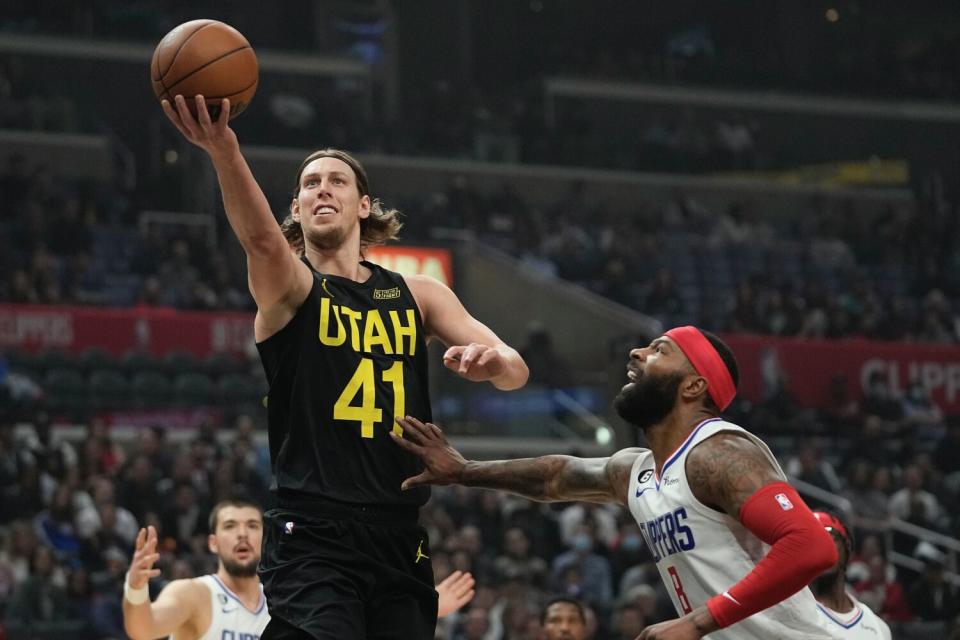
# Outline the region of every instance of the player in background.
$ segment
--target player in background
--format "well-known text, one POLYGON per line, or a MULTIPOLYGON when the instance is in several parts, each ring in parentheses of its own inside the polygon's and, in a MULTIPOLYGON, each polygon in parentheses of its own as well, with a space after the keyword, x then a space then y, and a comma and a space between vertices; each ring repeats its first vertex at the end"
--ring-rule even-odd
POLYGON ((528 370, 519 354, 468 313, 451 289, 427 276, 403 276, 363 260, 363 249, 395 239, 401 225, 396 211, 385 209, 371 196, 366 172, 357 160, 341 150, 323 149, 307 156, 297 172, 290 213, 302 230, 305 251, 299 259, 291 250, 243 156, 229 123, 229 100, 222 100, 219 119, 213 123, 202 96, 196 96, 197 116, 191 114, 182 95, 173 102, 162 101, 164 112, 185 138, 208 153, 218 177, 228 221, 246 253, 249 287, 258 308, 253 329, 269 384, 268 424, 273 484, 279 507, 265 514, 264 543, 260 571, 272 618, 263 638, 433 638, 437 609, 427 534, 418 523, 419 508, 429 498, 429 489, 401 492, 401 480, 422 470, 420 460, 395 446, 387 434, 399 430, 393 418, 410 414, 429 421, 427 340, 436 339, 447 345, 443 364, 467 380, 488 381, 503 391, 518 388, 527 382, 528 370))
POLYGON ((544 640, 587 640, 587 625, 586 614, 582 604, 575 600, 564 597, 559 597, 551 600, 545 605, 541 613, 541 625, 543 632, 544 640))
POLYGON ((818 603, 818 609, 822 616, 840 637, 852 640, 891 640, 892 636, 889 626, 866 605, 858 601, 847 589, 846 571, 852 552, 852 539, 847 528, 838 516, 830 513, 817 511, 814 515, 831 535, 837 548, 838 560, 832 567, 819 576, 811 583, 810 587, 818 603))
POLYGON ((255 640, 260 636, 269 621, 263 590, 257 574, 262 538, 263 520, 260 508, 251 502, 239 499, 220 502, 210 511, 208 549, 218 557, 217 573, 190 579, 173 580, 163 589, 154 603, 150 601, 147 584, 149 579, 160 575, 160 570, 152 567, 159 558, 156 529, 152 526, 140 530, 136 540, 136 546, 124 587, 123 610, 125 631, 133 640, 148 640, 169 636, 176 640, 224 640, 228 638, 255 640))
MULTIPOLYGON (((210 533, 208 539, 209 550, 218 556, 219 563, 217 573, 191 579, 174 580, 165 587, 155 602, 150 602, 147 581, 161 572, 153 567, 159 556, 157 549, 157 532, 153 526, 140 530, 125 584, 123 606, 125 631, 135 640, 172 636, 173 640, 257 640, 270 620, 256 571, 262 539, 262 516, 259 506, 244 500, 230 500, 216 504, 209 517, 210 533)), ((437 585, 439 617, 458 610, 473 598, 475 581, 470 573, 455 571, 437 585)))
POLYGON ((404 429, 404 437, 393 436, 399 446, 421 457, 428 469, 403 483, 407 489, 423 484, 455 484, 503 490, 540 501, 615 502, 628 507, 641 529, 680 618, 647 627, 639 637, 643 640, 697 640, 707 635, 714 640, 821 639, 835 637, 821 622, 808 582, 837 562, 837 552, 832 540, 790 484, 769 449, 759 438, 719 417, 735 396, 739 376, 736 361, 729 347, 716 336, 693 327, 679 327, 630 352, 626 384, 613 402, 620 416, 643 431, 651 449, 627 448, 608 458, 584 459, 559 455, 507 461, 468 461, 449 445, 439 427, 409 417, 398 421, 404 429))

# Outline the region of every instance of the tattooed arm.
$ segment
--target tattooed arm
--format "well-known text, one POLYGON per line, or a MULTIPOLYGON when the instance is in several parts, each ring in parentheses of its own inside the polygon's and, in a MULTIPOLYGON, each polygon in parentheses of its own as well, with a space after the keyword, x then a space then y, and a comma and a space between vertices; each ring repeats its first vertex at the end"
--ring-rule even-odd
POLYGON ((686 461, 686 473, 694 496, 706 506, 726 513, 735 519, 740 520, 740 509, 749 497, 762 487, 777 482, 785 482, 785 478, 780 474, 757 444, 745 437, 734 433, 720 433, 699 443, 689 454, 686 461))
POLYGON ((506 491, 534 500, 546 502, 558 501, 615 502, 625 504, 631 467, 641 449, 625 449, 608 458, 585 459, 562 455, 550 455, 536 458, 496 461, 468 461, 448 443, 440 428, 431 423, 424 423, 407 416, 397 421, 403 429, 403 436, 391 435, 401 448, 420 457, 426 468, 424 472, 403 482, 403 490, 423 484, 445 485, 453 484, 506 491))
POLYGON ((800 498, 760 447, 745 437, 732 433, 720 433, 702 442, 691 451, 686 460, 686 474, 695 497, 706 506, 728 514, 771 548, 748 574, 722 594, 718 594, 680 619, 648 627, 641 639, 678 638, 697 639, 713 631, 730 626, 791 596, 838 561, 833 541, 800 498))

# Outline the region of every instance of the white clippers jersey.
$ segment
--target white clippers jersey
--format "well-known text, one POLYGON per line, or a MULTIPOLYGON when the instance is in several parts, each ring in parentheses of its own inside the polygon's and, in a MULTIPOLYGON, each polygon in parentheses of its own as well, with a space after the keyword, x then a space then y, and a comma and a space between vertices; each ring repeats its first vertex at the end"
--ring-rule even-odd
POLYGON ((211 598, 211 625, 198 640, 258 640, 270 620, 262 587, 258 606, 255 611, 248 610, 242 602, 216 575, 211 574, 198 577, 210 590, 211 598))
MULTIPOLYGON (((644 450, 633 465, 628 493, 628 505, 642 532, 677 611, 681 616, 704 604, 713 596, 724 592, 748 574, 770 548, 750 532, 736 519, 705 506, 694 497, 686 478, 685 467, 687 455, 699 443, 720 432, 736 432, 756 443, 767 456, 776 469, 781 470, 772 453, 761 440, 734 424, 715 418, 700 423, 685 441, 664 463, 658 478, 652 452, 644 450)), ((839 637, 828 630, 810 590, 805 588, 786 600, 722 630, 709 634, 710 640, 817 640, 839 637)))
POLYGON ((828 621, 826 625, 833 628, 841 638, 852 640, 892 640, 892 635, 889 626, 867 606, 860 602, 848 592, 848 596, 855 606, 851 611, 844 613, 839 613, 827 607, 821 603, 817 604, 821 617, 828 621))

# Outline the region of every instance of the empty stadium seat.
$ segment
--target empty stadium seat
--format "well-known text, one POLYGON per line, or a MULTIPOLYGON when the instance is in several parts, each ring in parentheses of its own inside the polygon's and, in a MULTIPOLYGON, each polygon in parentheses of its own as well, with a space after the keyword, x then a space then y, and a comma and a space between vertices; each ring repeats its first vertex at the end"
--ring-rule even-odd
POLYGON ((113 369, 95 369, 89 376, 87 382, 89 403, 94 408, 98 410, 124 409, 131 405, 130 386, 128 379, 121 371, 113 369))
POLYGON ((171 401, 172 394, 170 380, 166 375, 156 371, 142 371, 133 375, 131 383, 131 388, 135 405, 140 408, 147 408, 163 406, 171 401))

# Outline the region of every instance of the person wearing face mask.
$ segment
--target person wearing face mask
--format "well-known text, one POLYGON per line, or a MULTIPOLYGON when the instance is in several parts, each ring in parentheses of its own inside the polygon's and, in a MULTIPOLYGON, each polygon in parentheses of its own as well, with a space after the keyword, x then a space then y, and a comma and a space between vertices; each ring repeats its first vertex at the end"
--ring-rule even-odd
POLYGON ((619 584, 626 572, 633 567, 652 561, 652 557, 647 550, 638 526, 632 521, 623 521, 620 526, 617 538, 611 552, 610 561, 613 572, 614 584, 619 584))
POLYGON ((555 559, 552 567, 554 576, 558 578, 566 573, 568 569, 576 568, 580 576, 580 588, 579 597, 588 602, 595 603, 609 603, 612 598, 612 578, 610 564, 607 559, 595 552, 593 534, 591 528, 584 523, 574 536, 569 550, 563 553, 555 559))

